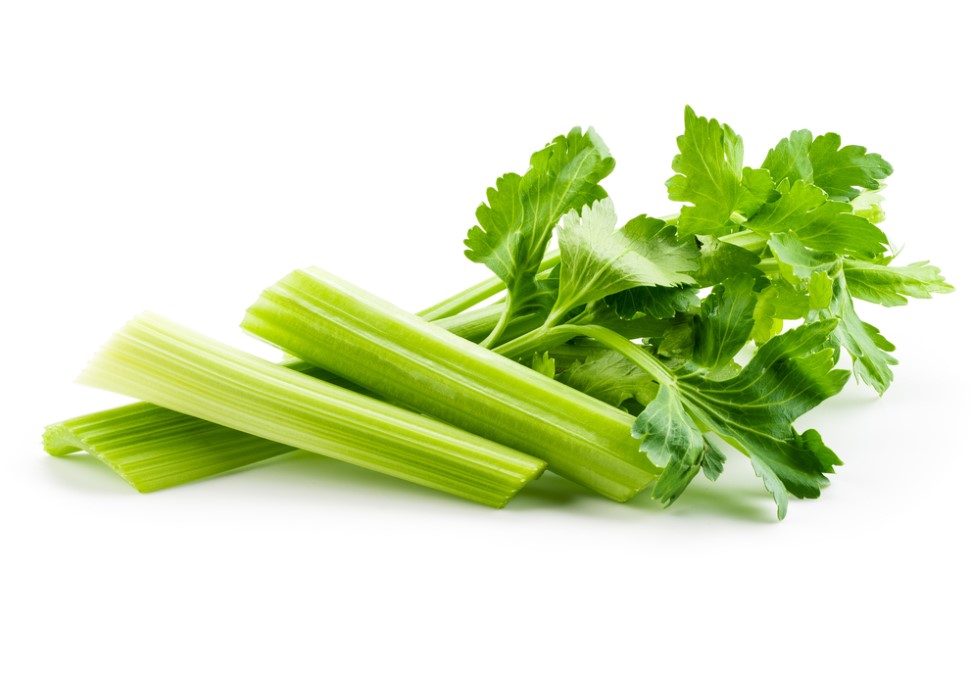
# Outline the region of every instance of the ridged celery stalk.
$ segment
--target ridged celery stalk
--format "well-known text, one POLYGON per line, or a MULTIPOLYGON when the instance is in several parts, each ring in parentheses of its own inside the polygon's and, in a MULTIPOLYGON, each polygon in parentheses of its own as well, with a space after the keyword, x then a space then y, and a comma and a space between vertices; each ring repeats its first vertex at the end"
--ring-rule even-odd
MULTIPOLYGON (((46 426, 43 438, 44 449, 54 456, 63 456, 84 450, 102 462, 140 492, 150 492, 218 475, 268 459, 294 449, 148 403, 141 403, 88 414, 46 426)), ((489 333, 496 324, 500 311, 500 304, 460 313, 437 321, 453 333, 478 342, 489 333)), ((371 395, 353 383, 302 361, 293 360, 281 363, 287 367, 349 389, 371 395)), ((516 333, 541 321, 536 319, 522 319, 511 324, 516 333)))
POLYGON ((318 453, 495 507, 503 506, 521 488, 544 469, 542 461, 429 418, 319 380, 227 346, 157 316, 147 314, 134 319, 116 333, 91 362, 78 381, 114 391, 292 447, 318 453))
POLYGON ((294 450, 291 446, 274 442, 148 403, 142 402, 85 415, 47 426, 43 438, 44 450, 56 457, 84 450, 104 463, 140 492, 150 492, 212 476, 275 457, 294 450))
POLYGON ((243 324, 244 329, 294 355, 344 377, 376 393, 484 437, 545 459, 551 470, 616 501, 627 500, 658 477, 659 469, 651 465, 630 433, 633 417, 486 349, 473 344, 317 268, 295 271, 265 292, 247 312, 243 324))
MULTIPOLYGON (((152 492, 218 475, 293 451, 292 447, 270 441, 146 402, 141 402, 84 415, 46 426, 42 441, 45 450, 53 456, 66 456, 75 452, 84 451, 95 457, 140 492, 152 492)), ((358 386, 308 363, 294 359, 281 364, 286 367, 351 390, 363 392, 358 386)))

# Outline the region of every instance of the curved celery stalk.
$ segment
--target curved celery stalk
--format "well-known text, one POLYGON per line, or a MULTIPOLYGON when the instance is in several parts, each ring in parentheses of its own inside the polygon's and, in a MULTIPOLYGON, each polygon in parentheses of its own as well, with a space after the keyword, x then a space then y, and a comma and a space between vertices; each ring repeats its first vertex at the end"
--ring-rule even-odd
POLYGON ((140 492, 150 492, 216 475, 278 456, 294 450, 291 446, 274 442, 148 403, 142 402, 82 416, 47 426, 43 438, 44 449, 54 456, 64 456, 82 449, 104 463, 140 492))
POLYGON ((499 355, 464 340, 317 268, 293 272, 263 294, 247 312, 243 328, 294 355, 353 381, 374 392, 482 436, 543 458, 553 471, 615 500, 626 501, 660 474, 639 451, 639 444, 630 434, 633 417, 499 355))
POLYGON ((130 321, 102 348, 79 379, 82 383, 109 389, 190 415, 290 446, 332 457, 491 506, 501 507, 545 466, 542 461, 423 416, 316 379, 227 346, 157 316, 147 314, 130 321))

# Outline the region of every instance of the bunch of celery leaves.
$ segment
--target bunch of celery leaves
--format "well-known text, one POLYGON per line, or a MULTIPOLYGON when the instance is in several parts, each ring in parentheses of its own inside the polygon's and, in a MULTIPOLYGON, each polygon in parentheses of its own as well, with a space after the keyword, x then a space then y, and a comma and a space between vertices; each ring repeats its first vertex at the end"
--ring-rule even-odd
POLYGON ((486 265, 496 276, 416 314, 407 313, 339 278, 316 268, 295 271, 264 291, 245 316, 242 328, 297 358, 278 365, 226 346, 150 313, 137 317, 113 335, 79 380, 144 401, 50 425, 44 433, 44 449, 57 456, 84 449, 144 493, 206 478, 300 449, 332 457, 498 508, 546 468, 607 498, 625 502, 647 487, 665 505, 676 500, 699 472, 714 481, 733 450, 748 458, 784 518, 790 497, 817 498, 840 460, 815 430, 796 431, 794 421, 841 390, 851 375, 883 394, 893 379, 894 345, 857 315, 855 299, 891 307, 953 289, 926 261, 898 266, 883 230, 880 188, 893 169, 881 156, 842 142, 838 135, 794 131, 769 150, 759 169, 743 166, 743 141, 730 127, 687 110, 667 186, 669 198, 684 204, 677 215, 661 218, 638 215, 621 226, 601 182, 615 162, 596 132, 574 129, 533 154, 525 174, 503 174, 489 190, 465 242, 467 258, 486 265))

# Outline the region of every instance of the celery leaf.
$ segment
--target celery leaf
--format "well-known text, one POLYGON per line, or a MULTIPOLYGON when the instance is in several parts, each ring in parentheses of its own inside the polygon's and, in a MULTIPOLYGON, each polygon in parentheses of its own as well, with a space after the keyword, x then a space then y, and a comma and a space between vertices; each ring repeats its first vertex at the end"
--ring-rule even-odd
POLYGON ((756 294, 753 290, 754 278, 744 275, 729 280, 723 284, 717 285, 701 304, 700 315, 695 317, 695 341, 693 353, 693 361, 710 372, 726 366, 750 339, 754 323, 753 314, 756 304, 756 294))
POLYGON ((536 291, 535 278, 554 229, 562 215, 606 197, 606 192, 597 184, 613 170, 615 163, 601 139, 591 128, 584 135, 579 128, 574 128, 565 136, 558 136, 546 147, 532 155, 528 171, 522 176, 513 173, 504 175, 497 180, 496 186, 487 189, 487 201, 478 207, 476 213, 478 225, 471 228, 465 241, 467 257, 475 262, 486 264, 506 285, 514 301, 515 313, 536 291))
POLYGON ((892 173, 892 166, 878 154, 868 154, 866 148, 854 145, 841 147, 841 137, 834 133, 824 134, 814 139, 808 130, 799 130, 793 132, 768 152, 762 166, 769 171, 775 183, 787 178, 792 183, 801 180, 812 184, 822 189, 835 201, 845 201, 853 199, 862 193, 860 189, 877 190, 880 186, 880 181, 892 173))
POLYGON ((793 232, 802 244, 815 250, 871 259, 884 253, 887 239, 884 233, 868 220, 853 213, 849 204, 830 200, 828 195, 821 189, 804 181, 797 181, 790 186, 789 181, 785 180, 778 186, 782 195, 778 200, 766 204, 746 223, 746 227, 758 233, 765 234, 793 232))
POLYGON ((668 502, 677 497, 711 452, 701 431, 712 431, 749 457, 756 472, 776 501, 780 520, 785 516, 789 494, 799 497, 817 497, 828 481, 826 477, 840 461, 813 429, 799 434, 792 425, 797 418, 827 398, 839 392, 848 379, 847 371, 834 369, 835 352, 829 341, 837 322, 830 319, 801 326, 769 340, 738 375, 723 381, 715 381, 696 371, 679 372, 674 383, 662 384, 658 395, 637 419, 633 430, 634 436, 641 439, 641 447, 655 463, 667 462, 668 470, 654 488, 654 494, 668 502))
POLYGON ((830 303, 826 309, 815 312, 813 317, 821 319, 830 317, 840 319, 833 336, 838 343, 844 347, 851 356, 853 363, 853 370, 857 379, 873 387, 879 394, 883 394, 892 381, 894 376, 890 366, 897 364, 897 360, 890 353, 895 350, 895 346, 883 336, 876 327, 861 320, 857 313, 843 272, 839 268, 833 277, 832 296, 830 303))
POLYGON ((563 312, 634 287, 647 286, 676 286, 696 283, 689 273, 697 268, 697 250, 692 240, 677 240, 675 229, 656 219, 644 216, 633 219, 622 229, 615 229, 616 217, 611 201, 607 199, 582 208, 581 217, 572 211, 564 217, 558 236, 561 253, 561 270, 556 308, 563 312))
POLYGON ((617 352, 610 350, 602 350, 582 361, 575 362, 557 376, 560 381, 597 399, 618 407, 631 398, 636 398, 645 404, 648 399, 648 394, 655 388, 651 376, 644 370, 617 352))
POLYGON ((898 306, 907 304, 909 297, 924 299, 929 298, 935 293, 950 293, 954 287, 946 282, 938 268, 925 262, 917 262, 904 266, 898 267, 875 263, 845 260, 844 269, 848 289, 853 297, 885 306, 898 306))
POLYGON ((735 231, 738 227, 733 218, 733 212, 747 218, 772 197, 773 183, 767 170, 755 170, 743 167, 743 141, 730 127, 715 120, 697 116, 689 105, 685 110, 685 132, 676 140, 680 152, 673 160, 672 169, 677 173, 666 182, 670 200, 692 203, 682 208, 677 224, 679 233, 683 236, 694 234, 718 236, 735 231))
POLYGON ((758 255, 745 249, 710 236, 698 236, 700 244, 699 267, 695 276, 701 285, 708 286, 720 283, 729 278, 742 274, 757 274, 756 266, 760 260, 758 255))

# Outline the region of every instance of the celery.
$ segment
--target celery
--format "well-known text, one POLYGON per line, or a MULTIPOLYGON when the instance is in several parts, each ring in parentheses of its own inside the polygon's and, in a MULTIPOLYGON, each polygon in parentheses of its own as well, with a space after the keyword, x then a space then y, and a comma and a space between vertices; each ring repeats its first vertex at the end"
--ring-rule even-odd
POLYGON ((633 417, 429 323, 317 268, 294 272, 266 291, 246 313, 243 328, 292 354, 342 376, 382 396, 414 408, 476 434, 543 458, 554 472, 610 498, 624 502, 657 478, 659 471, 639 451, 639 443, 630 435, 633 417))
MULTIPOLYGON (((771 149, 759 169, 743 165, 743 140, 729 126, 686 109, 667 197, 684 204, 677 214, 660 220, 641 214, 621 224, 601 182, 616 164, 596 131, 574 128, 532 155, 525 173, 504 173, 488 189, 465 240, 465 257, 487 266, 496 275, 412 316, 316 269, 294 273, 266 292, 245 316, 244 327, 265 339, 338 374, 320 375, 331 383, 345 376, 380 397, 545 459, 555 471, 612 499, 625 500, 653 481, 652 496, 669 506, 699 473, 714 481, 727 463, 722 443, 747 457, 784 517, 790 497, 817 498, 840 460, 815 430, 796 431, 793 421, 842 389, 849 374, 834 368, 841 354, 850 354, 854 376, 882 394, 893 380, 894 345, 858 316, 855 299, 891 306, 953 290, 937 268, 922 262, 896 267, 882 223, 880 182, 893 172, 890 163, 861 146, 842 146, 839 135, 796 130, 771 149), (546 251, 557 236, 558 252, 546 251), (801 326, 785 331, 784 320, 801 326)), ((212 420, 213 424, 145 405, 82 417, 47 429, 46 448, 56 455, 84 446, 139 488, 164 486, 235 468, 276 450, 267 444, 307 447, 499 506, 541 466, 468 438, 451 448, 453 463, 437 453, 434 435, 405 412, 325 386, 233 352, 150 317, 130 326, 89 373, 89 379, 212 420), (244 433, 223 430, 219 423, 240 427, 244 433)))
MULTIPOLYGON (((277 456, 294 449, 145 402, 88 414, 46 426, 42 442, 46 451, 54 457, 84 450, 105 464, 125 481, 141 492, 151 492, 214 476, 277 456)), ((435 321, 455 334, 477 342, 491 331, 500 315, 499 303, 435 321)), ((371 395, 355 384, 302 361, 290 360, 284 366, 349 389, 371 395)), ((535 325, 534 318, 512 324, 516 333, 535 325)))
POLYGON ((83 383, 109 389, 281 444, 321 454, 498 508, 545 468, 542 461, 445 424, 266 361, 207 338, 162 318, 147 314, 132 320, 97 354, 79 380, 83 383))
MULTIPOLYGON (((92 413, 49 425, 45 429, 42 442, 46 451, 53 456, 63 456, 83 450, 105 464, 124 480, 140 492, 151 492, 217 475, 281 455, 295 449, 149 403, 142 402, 92 413)), ((282 364, 287 367, 352 390, 361 390, 357 386, 310 364, 294 359, 282 364)))
POLYGON ((140 492, 150 492, 212 476, 291 452, 293 447, 274 442, 148 403, 137 403, 78 417, 46 427, 43 439, 44 449, 54 456, 63 456, 83 449, 104 463, 140 492))
MULTIPOLYGON (((63 456, 83 450, 95 457, 140 492, 151 492, 218 475, 284 454, 295 449, 146 402, 142 402, 92 413, 49 425, 45 429, 42 442, 45 450, 53 456, 63 456)), ((284 367, 310 375, 350 390, 364 392, 360 387, 305 362, 293 359, 282 363, 284 367)), ((484 322, 488 331, 494 320, 489 319, 484 322)))
MULTIPOLYGON (((273 457, 293 449, 147 403, 142 403, 85 415, 47 426, 42 440, 45 450, 54 456, 63 456, 83 449, 105 464, 140 492, 150 492, 217 475, 273 457)), ((498 303, 471 310, 473 306, 503 291, 503 285, 495 277, 471 287, 419 313, 420 317, 434 321, 456 335, 478 342, 486 337, 498 322, 503 306, 498 303)), ((302 361, 290 360, 283 365, 352 390, 367 393, 354 384, 302 361)), ((540 318, 525 316, 511 323, 506 339, 516 337, 540 324, 540 318)), ((557 263, 558 255, 552 252, 542 263, 542 275, 557 263)))

